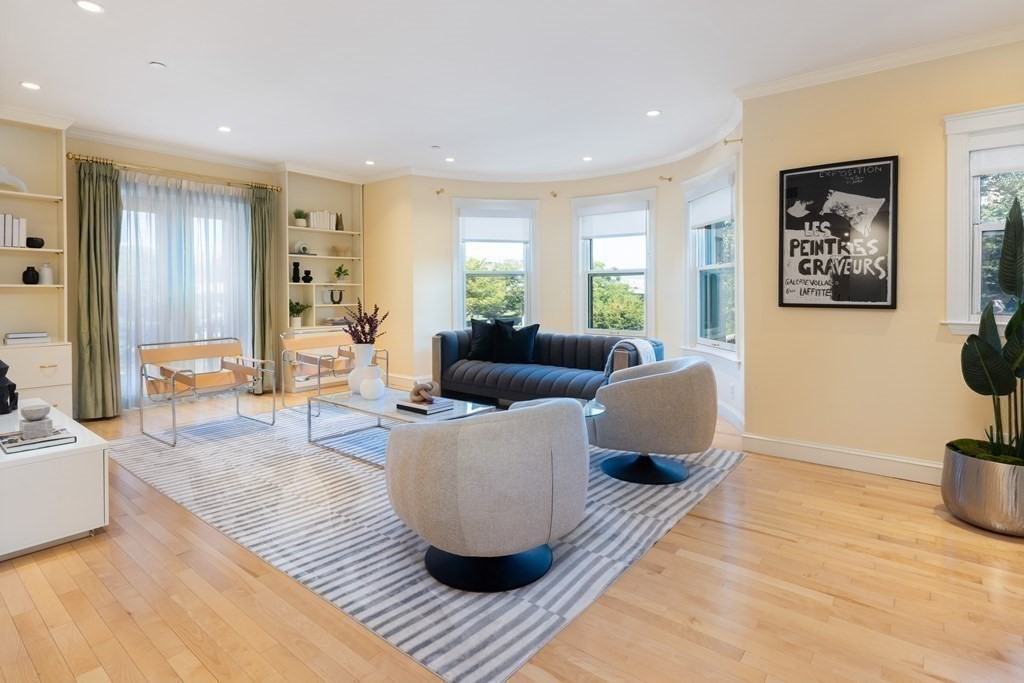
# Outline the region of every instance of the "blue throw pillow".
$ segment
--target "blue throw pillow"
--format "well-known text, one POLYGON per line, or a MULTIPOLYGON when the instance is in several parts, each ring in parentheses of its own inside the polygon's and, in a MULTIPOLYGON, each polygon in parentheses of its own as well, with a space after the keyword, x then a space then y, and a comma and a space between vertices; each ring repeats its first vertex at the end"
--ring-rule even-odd
POLYGON ((539 329, 539 324, 530 325, 516 330, 511 322, 496 320, 496 333, 494 339, 494 351, 493 358, 494 362, 511 363, 534 363, 534 351, 536 336, 539 329))
POLYGON ((496 334, 496 327, 494 323, 482 320, 472 319, 471 324, 470 349, 467 357, 469 360, 492 361, 494 354, 494 345, 496 334))

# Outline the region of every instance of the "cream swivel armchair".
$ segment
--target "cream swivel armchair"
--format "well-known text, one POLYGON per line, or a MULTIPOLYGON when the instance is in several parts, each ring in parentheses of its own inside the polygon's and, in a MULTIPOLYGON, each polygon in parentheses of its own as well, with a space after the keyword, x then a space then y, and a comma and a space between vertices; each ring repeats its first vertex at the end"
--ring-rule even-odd
POLYGON ((393 428, 388 442, 385 470, 389 497, 397 516, 431 545, 425 556, 426 569, 437 581, 461 590, 491 592, 510 590, 529 584, 544 575, 552 564, 552 552, 547 544, 569 533, 583 520, 589 470, 587 437, 581 405, 573 399, 553 399, 542 404, 431 424, 400 425, 393 428))
POLYGON ((693 357, 686 357, 627 368, 612 373, 607 384, 597 391, 596 400, 607 409, 594 420, 594 445, 602 448, 635 452, 639 454, 612 457, 602 462, 603 472, 617 479, 640 484, 668 484, 683 481, 689 474, 684 463, 672 459, 652 457, 649 453, 680 454, 702 452, 710 447, 715 433, 717 418, 717 394, 714 374, 708 361, 693 357))

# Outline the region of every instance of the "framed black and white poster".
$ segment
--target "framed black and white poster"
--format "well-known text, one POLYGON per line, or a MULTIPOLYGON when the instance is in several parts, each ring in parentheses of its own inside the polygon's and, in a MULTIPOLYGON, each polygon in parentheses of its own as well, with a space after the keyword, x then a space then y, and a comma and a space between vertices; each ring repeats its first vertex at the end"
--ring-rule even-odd
POLYGON ((779 306, 792 306, 895 309, 896 305, 897 183, 898 158, 894 156, 780 171, 780 243, 779 306))

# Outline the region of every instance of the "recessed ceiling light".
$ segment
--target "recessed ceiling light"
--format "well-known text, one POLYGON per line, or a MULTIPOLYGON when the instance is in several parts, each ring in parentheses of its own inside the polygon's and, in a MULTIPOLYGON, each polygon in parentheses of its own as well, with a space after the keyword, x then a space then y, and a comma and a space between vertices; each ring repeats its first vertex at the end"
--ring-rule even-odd
POLYGON ((166 64, 162 62, 156 61, 151 61, 147 64, 153 69, 157 70, 161 70, 166 68, 166 64))
POLYGON ((376 164, 375 163, 373 160, 367 160, 363 163, 368 166, 372 166, 376 164))
POLYGON ((455 162, 455 158, 453 157, 446 157, 445 160, 446 162, 451 163, 455 162))
POLYGON ((223 126, 223 125, 218 127, 218 131, 223 133, 227 133, 231 132, 232 129, 228 126, 223 126))
POLYGON ((41 86, 35 83, 29 82, 21 82, 21 86, 27 89, 32 90, 40 90, 41 86))
POLYGON ((431 149, 438 150, 442 148, 438 145, 433 145, 432 144, 431 149))
POLYGON ((98 14, 105 12, 105 8, 101 5, 95 2, 88 0, 75 0, 76 6, 85 11, 98 14))
POLYGON ((662 112, 659 110, 650 110, 646 112, 647 117, 652 117, 652 118, 660 116, 662 112))
POLYGON ((588 156, 585 156, 581 159, 585 162, 589 162, 592 161, 592 157, 588 156))

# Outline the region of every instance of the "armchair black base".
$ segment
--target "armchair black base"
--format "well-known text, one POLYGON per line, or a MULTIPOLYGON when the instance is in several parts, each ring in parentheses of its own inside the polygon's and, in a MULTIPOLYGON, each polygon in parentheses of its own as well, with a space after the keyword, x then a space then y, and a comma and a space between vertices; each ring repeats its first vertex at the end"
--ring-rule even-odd
POLYGON ((660 457, 652 457, 646 454, 624 455, 608 458, 601 463, 602 470, 608 475, 616 479, 638 484, 661 485, 681 482, 689 476, 689 471, 685 464, 676 460, 660 457))
POLYGON ((552 552, 547 544, 512 555, 493 557, 469 557, 452 554, 432 546, 426 552, 425 563, 428 573, 440 582, 455 589, 476 592, 499 592, 511 590, 530 584, 545 575, 552 565, 552 552))

